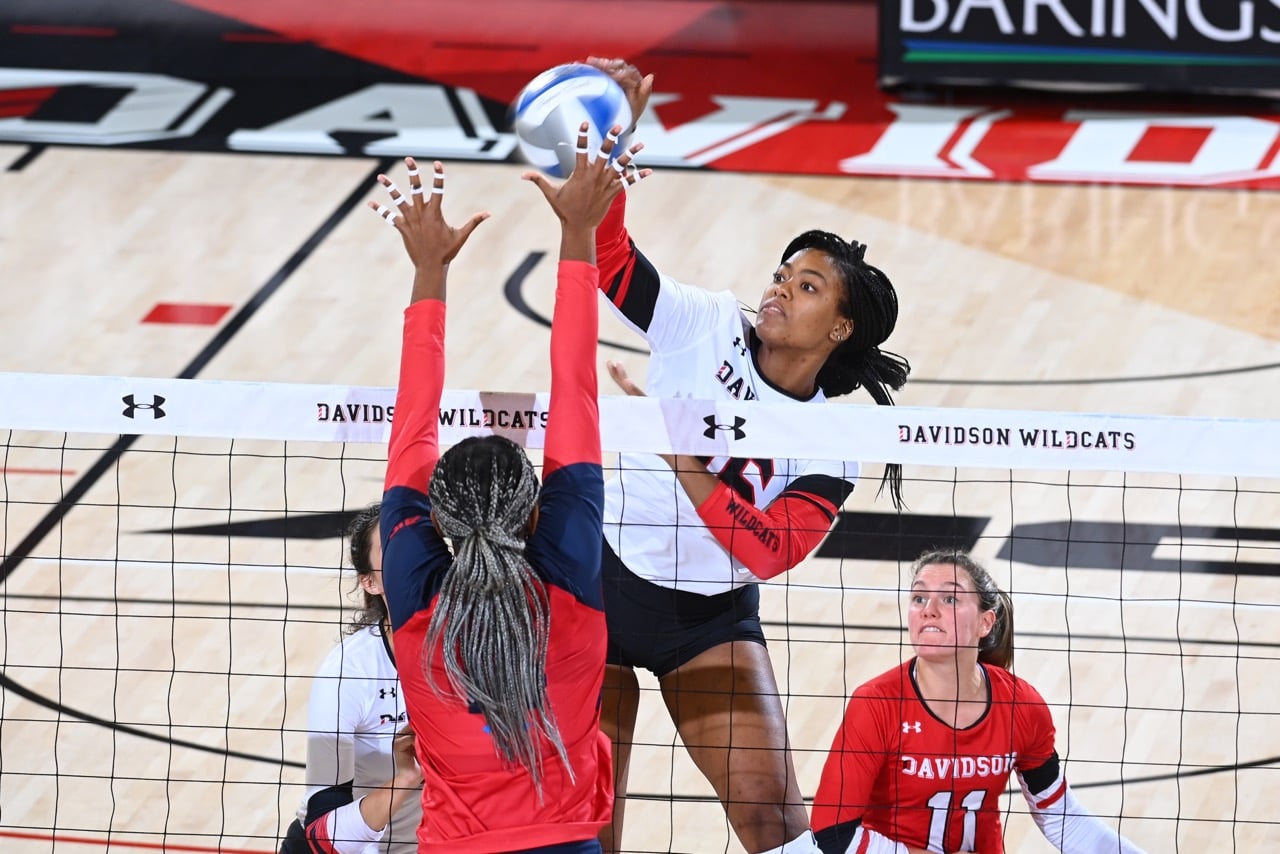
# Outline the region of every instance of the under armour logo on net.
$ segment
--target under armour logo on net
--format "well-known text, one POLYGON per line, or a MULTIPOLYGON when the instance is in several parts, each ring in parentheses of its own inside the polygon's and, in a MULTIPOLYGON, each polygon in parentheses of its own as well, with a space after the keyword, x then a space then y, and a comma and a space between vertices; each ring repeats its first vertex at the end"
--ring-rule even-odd
POLYGON ((707 415, 703 420, 708 426, 704 433, 705 438, 714 438, 716 431, 732 431, 734 440, 740 440, 745 438, 746 433, 741 429, 746 422, 745 418, 738 416, 734 416, 733 424, 721 424, 717 422, 714 415, 707 415))
POLYGON ((121 397, 125 407, 122 414, 130 419, 134 418, 137 411, 149 411, 154 419, 159 419, 165 417, 165 413, 162 407, 167 398, 153 394, 151 403, 141 402, 136 402, 134 394, 128 394, 121 397))
POLYGON ((914 732, 919 734, 922 730, 922 726, 920 721, 916 721, 911 723, 904 721, 902 723, 902 729, 903 733, 914 732))

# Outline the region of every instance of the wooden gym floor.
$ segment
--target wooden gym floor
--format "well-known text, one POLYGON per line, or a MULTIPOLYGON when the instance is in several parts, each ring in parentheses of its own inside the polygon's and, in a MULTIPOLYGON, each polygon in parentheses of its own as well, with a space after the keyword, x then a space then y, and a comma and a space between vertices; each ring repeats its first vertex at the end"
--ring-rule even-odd
MULTIPOLYGON (((339 540, 205 538, 172 530, 276 513, 350 509, 379 497, 379 448, 360 445, 339 463, 301 459, 228 476, 224 442, 189 446, 216 456, 172 455, 173 442, 146 441, 129 452, 4 580, 0 847, 9 852, 172 850, 270 851, 298 801, 308 677, 333 643, 350 578, 338 579, 339 540)), ((632 194, 628 221, 637 242, 663 271, 755 302, 788 238, 807 227, 825 227, 870 244, 868 256, 896 282, 903 312, 889 347, 911 358, 914 380, 899 396, 900 405, 1061 410, 1280 419, 1280 291, 1272 259, 1280 231, 1280 195, 1271 193, 724 174, 663 170, 632 194)), ((0 177, 0 325, 7 371, 177 376, 204 352, 199 378, 392 386, 410 271, 396 236, 358 203, 373 197, 374 160, 53 148, 0 177), (247 306, 261 301, 243 326, 141 323, 159 302, 247 306)), ((1274 718, 1280 674, 1280 588, 1273 573, 1191 574, 1031 567, 997 559, 998 535, 975 548, 1020 599, 1020 670, 1054 705, 1061 747, 1082 800, 1101 815, 1124 814, 1124 832, 1148 850, 1258 850, 1278 836, 1272 806, 1280 739, 1274 718)), ((805 794, 810 796, 849 689, 901 659, 899 565, 817 558, 767 590, 763 605, 805 794)), ((523 297, 536 311, 548 312, 557 236, 554 220, 515 166, 449 164, 448 215, 493 212, 453 266, 448 385, 464 389, 545 390, 547 332, 504 299, 503 285, 532 251, 549 253, 524 282, 523 297)), ((990 515, 995 533, 1024 521, 1073 517, 1273 527, 1280 515, 1278 494, 1172 497, 1160 489, 1069 506, 1064 488, 1012 493, 1008 483, 959 491, 917 486, 914 511, 990 515)), ((708 788, 681 754, 657 695, 645 695, 631 789, 649 797, 629 804, 628 850, 739 851, 708 788)), ((13 448, 5 459, 5 544, 22 541, 50 503, 98 460, 110 439, 75 437, 87 450, 63 448, 55 435, 44 450, 13 448)), ((1009 818, 1009 851, 1050 851, 1025 814, 1009 818)), ((868 484, 857 490, 849 509, 887 511, 868 484)), ((644 356, 604 345, 599 358, 620 358, 643 378, 644 356)), ((601 340, 637 345, 610 317, 601 340)), ((0 170, 27 154, 26 147, 0 145, 0 170)), ((1277 563, 1260 549, 1245 560, 1277 563)))

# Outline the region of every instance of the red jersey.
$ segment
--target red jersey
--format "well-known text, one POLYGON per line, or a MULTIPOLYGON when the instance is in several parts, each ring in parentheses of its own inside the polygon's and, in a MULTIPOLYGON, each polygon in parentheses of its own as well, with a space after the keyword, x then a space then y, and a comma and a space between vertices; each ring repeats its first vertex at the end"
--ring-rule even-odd
MULTIPOLYGON (((613 786, 610 740, 598 728, 607 639, 600 568, 603 492, 596 375, 596 270, 589 263, 561 261, 552 331, 552 381, 538 522, 525 547, 525 558, 546 586, 551 628, 546 659, 547 696, 573 775, 544 737, 540 801, 529 771, 500 757, 479 707, 453 697, 436 695, 424 672, 424 642, 439 591, 454 559, 431 521, 428 486, 438 458, 439 399, 443 385, 444 303, 430 299, 415 303, 406 310, 401 370, 380 521, 383 550, 383 577, 394 635, 397 665, 424 778, 423 816, 418 835, 419 852, 510 852, 594 838, 611 817, 613 786)), ((432 659, 434 684, 448 686, 439 646, 432 659)))
POLYGON ((990 702, 984 715, 971 726, 957 730, 933 716, 922 700, 914 676, 915 658, 858 687, 852 697, 825 764, 814 803, 812 824, 820 839, 833 828, 862 826, 908 846, 939 852, 973 851, 994 854, 1004 851, 998 801, 1013 771, 1023 774, 1032 793, 1063 786, 1054 745, 1055 730, 1048 705, 1030 684, 999 667, 980 664, 988 682, 990 702))

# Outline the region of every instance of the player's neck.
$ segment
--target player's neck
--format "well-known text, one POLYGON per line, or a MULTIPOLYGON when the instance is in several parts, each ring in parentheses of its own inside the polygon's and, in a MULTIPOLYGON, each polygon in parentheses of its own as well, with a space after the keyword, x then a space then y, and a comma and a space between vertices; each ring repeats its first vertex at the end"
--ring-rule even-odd
POLYGON ((817 374, 826 360, 825 354, 774 347, 761 343, 755 354, 758 369, 771 385, 803 401, 813 396, 817 389, 816 382, 817 374))
POLYGON ((977 662, 953 659, 931 662, 916 658, 914 666, 915 681, 922 699, 934 715, 951 726, 961 728, 971 725, 984 714, 989 701, 987 683, 977 662))

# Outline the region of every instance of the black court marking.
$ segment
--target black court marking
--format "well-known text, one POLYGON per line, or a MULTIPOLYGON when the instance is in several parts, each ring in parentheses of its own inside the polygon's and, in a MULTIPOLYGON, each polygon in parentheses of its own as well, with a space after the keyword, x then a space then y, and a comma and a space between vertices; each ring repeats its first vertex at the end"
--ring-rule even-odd
POLYGON ((41 154, 46 150, 47 146, 43 144, 34 144, 29 146, 25 152, 9 164, 5 171, 12 172, 18 172, 23 170, 41 154))
POLYGON ((1280 369, 1280 362, 1193 372, 1115 377, 1076 378, 1070 379, 1032 379, 1022 380, 1010 379, 980 380, 933 378, 910 378, 909 383, 924 385, 973 386, 1032 386, 1102 385, 1131 383, 1177 381, 1229 376, 1280 369))
MULTIPOLYGON (((217 600, 124 598, 116 597, 7 593, 7 601, 44 602, 48 601, 75 602, 90 604, 123 604, 164 607, 207 608, 242 610, 305 610, 340 614, 347 608, 338 604, 283 604, 251 600, 235 601, 217 600)), ((1280 641, 1238 641, 1198 637, 1140 636, 1122 636, 1104 633, 1072 633, 1028 630, 1018 629, 1018 638, 1035 638, 1057 640, 1079 639, 1111 643, 1135 643, 1233 647, 1244 646, 1265 649, 1280 649, 1280 641)), ((762 627, 776 629, 783 632, 789 629, 804 629, 833 632, 842 635, 855 631, 873 633, 903 635, 906 630, 899 626, 872 624, 826 623, 818 622, 762 620, 762 627)), ((791 638, 790 643, 813 642, 791 638)), ((66 612, 79 614, 88 612, 66 612)))
POLYGON ((55 712, 62 718, 73 718, 126 734, 179 747, 185 747, 208 753, 287 767, 304 768, 305 763, 251 754, 178 739, 144 730, 74 709, 45 697, 15 682, 0 672, 0 688, 11 692, 31 702, 55 712))
MULTIPOLYGON (((180 380, 194 378, 221 352, 266 302, 277 291, 353 209, 358 206, 376 182, 376 175, 390 169, 395 160, 385 157, 358 183, 356 187, 333 212, 233 316, 177 376, 180 380)), ((137 440, 137 435, 122 435, 67 491, 63 497, 14 548, 0 563, 0 585, 4 582, 97 482, 137 440)))
MULTIPOLYGON (((550 328, 551 321, 537 312, 524 300, 522 292, 524 281, 547 253, 543 252, 532 252, 521 263, 507 280, 504 286, 504 295, 509 304, 520 314, 538 324, 550 328)), ((623 351, 648 355, 648 349, 610 342, 598 338, 598 344, 623 351)))
MULTIPOLYGON (((1193 380, 1275 370, 1280 369, 1280 362, 1192 372, 1115 377, 1073 378, 1059 379, 971 379, 949 378, 908 378, 910 384, 952 386, 996 386, 1019 387, 1095 385, 1193 380)), ((507 300, 517 312, 536 323, 550 328, 550 321, 532 309, 522 297, 523 281, 547 253, 536 252, 530 254, 506 282, 504 293, 507 300)), ((648 355, 648 349, 606 341, 600 338, 598 344, 623 351, 648 355)), ((744 307, 747 312, 754 313, 752 309, 744 307)))
MULTIPOLYGON (((1280 764, 1280 755, 1268 758, 1248 761, 1229 765, 1200 767, 1192 770, 1118 779, 1069 784, 1072 790, 1090 789, 1191 778, 1263 767, 1280 764)), ((718 797, 711 795, 689 795, 642 793, 627 792, 626 797, 630 799, 695 803, 718 803, 718 797)), ((1011 795, 1021 795, 1021 789, 1010 787, 1002 794, 1011 795)), ((814 801, 814 796, 803 796, 803 800, 809 803, 814 801)))
MULTIPOLYGON (((179 380, 196 377, 344 219, 359 205, 375 184, 377 175, 390 169, 394 161, 383 157, 331 214, 239 310, 230 320, 178 375, 179 380)), ((0 584, 4 583, 44 538, 57 526, 101 477, 111 469, 139 437, 135 435, 122 435, 76 482, 28 534, 0 563, 0 584)), ((301 764, 277 758, 262 757, 170 738, 134 728, 71 708, 31 691, 0 672, 0 687, 65 716, 144 738, 211 753, 292 767, 305 767, 301 764)))

